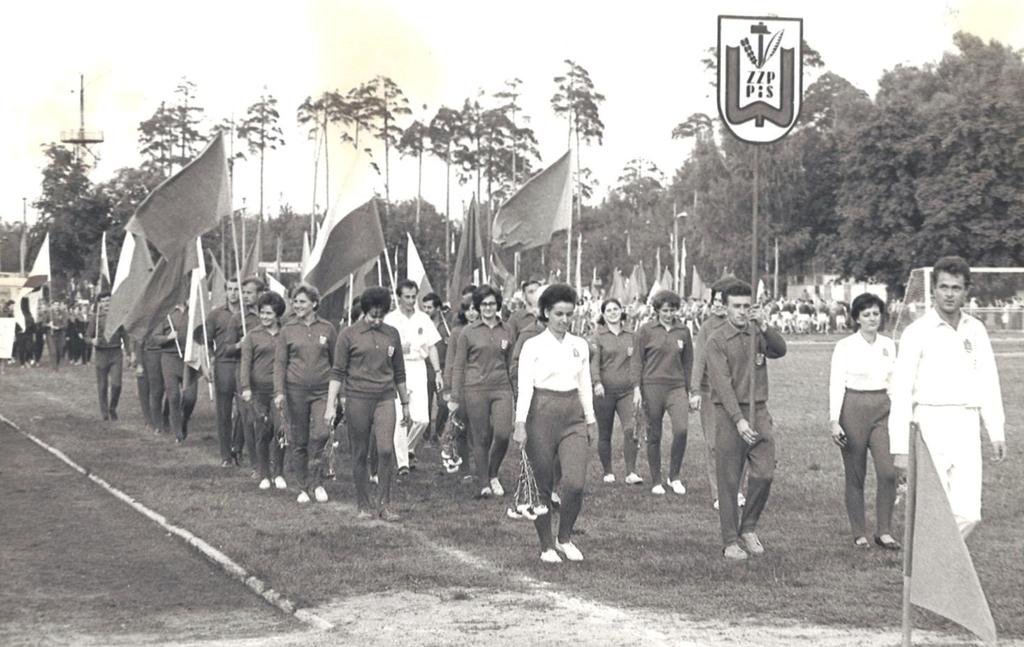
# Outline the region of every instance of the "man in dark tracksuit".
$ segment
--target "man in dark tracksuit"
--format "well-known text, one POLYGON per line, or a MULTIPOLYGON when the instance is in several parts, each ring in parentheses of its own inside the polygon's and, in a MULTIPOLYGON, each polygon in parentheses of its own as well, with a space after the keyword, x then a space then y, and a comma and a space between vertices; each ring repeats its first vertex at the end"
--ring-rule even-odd
POLYGON ((68 313, 66 307, 62 302, 56 302, 50 307, 49 320, 49 335, 47 339, 49 354, 54 366, 54 370, 58 370, 65 351, 66 339, 66 331, 68 323, 68 313))
POLYGON ((175 305, 174 310, 166 317, 162 332, 153 336, 154 341, 161 343, 161 369, 164 388, 164 394, 168 404, 171 427, 174 431, 179 445, 187 437, 189 421, 197 400, 198 371, 185 364, 182 355, 185 347, 188 318, 186 303, 175 305))
POLYGON ((719 512, 724 554, 727 559, 746 560, 749 554, 762 554, 764 549, 755 531, 757 523, 769 497, 776 461, 772 418, 767 408, 768 392, 768 376, 766 359, 780 358, 786 354, 786 344, 780 333, 761 320, 751 316, 751 287, 738 281, 724 289, 723 294, 727 309, 728 323, 718 328, 709 338, 706 353, 716 417, 716 467, 719 496, 719 512), (736 500, 741 476, 745 463, 749 470, 748 495, 741 519, 736 500), (755 391, 753 407, 750 401, 751 367, 753 362, 755 391), (756 355, 751 359, 751 335, 756 335, 756 355))
POLYGON ((233 320, 239 311, 239 288, 237 280, 228 280, 225 285, 227 302, 212 309, 208 314, 206 324, 208 338, 212 346, 214 361, 213 367, 216 397, 215 402, 218 440, 222 467, 227 467, 237 463, 237 455, 240 448, 233 442, 233 430, 232 407, 237 391, 237 371, 240 354, 238 348, 239 337, 233 320))
MULTIPOLYGON (((231 439, 236 465, 248 446, 250 466, 253 470, 251 476, 255 479, 258 475, 259 463, 256 451, 256 438, 251 406, 242 401, 240 384, 241 370, 240 360, 237 365, 236 383, 239 387, 235 400, 236 415, 233 419, 231 439)), ((266 291, 265 284, 255 276, 243 280, 241 287, 241 308, 232 316, 231 325, 234 329, 237 340, 236 347, 240 358, 242 340, 247 333, 260 327, 257 304, 260 296, 266 291), (244 325, 242 318, 244 313, 244 325)))
POLYGON ((90 320, 86 336, 95 351, 95 366, 100 412, 103 420, 118 420, 116 410, 122 386, 123 356, 122 347, 125 341, 123 328, 119 327, 108 339, 104 331, 111 293, 106 292, 99 295, 99 303, 96 316, 90 320))

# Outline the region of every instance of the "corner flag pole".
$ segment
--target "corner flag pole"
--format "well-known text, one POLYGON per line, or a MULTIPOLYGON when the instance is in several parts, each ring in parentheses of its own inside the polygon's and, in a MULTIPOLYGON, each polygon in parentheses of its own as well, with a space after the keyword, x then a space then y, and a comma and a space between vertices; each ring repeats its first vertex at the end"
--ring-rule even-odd
POLYGON ((902 607, 902 647, 910 647, 912 643, 911 595, 913 555, 914 525, 916 510, 917 478, 916 450, 919 430, 916 423, 911 423, 907 473, 908 484, 905 506, 905 522, 903 544, 903 584, 902 607))

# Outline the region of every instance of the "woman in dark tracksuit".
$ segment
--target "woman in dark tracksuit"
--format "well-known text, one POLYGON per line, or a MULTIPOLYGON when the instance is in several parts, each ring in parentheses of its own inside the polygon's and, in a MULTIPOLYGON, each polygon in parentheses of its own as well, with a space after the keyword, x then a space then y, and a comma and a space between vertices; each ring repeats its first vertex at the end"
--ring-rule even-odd
POLYGON ((404 426, 408 427, 411 423, 401 338, 396 328, 382 322, 391 305, 391 292, 385 288, 375 287, 366 290, 360 297, 360 305, 365 316, 338 335, 324 420, 332 424, 339 412, 345 415, 352 449, 353 478, 357 493, 358 519, 368 519, 376 516, 386 521, 398 521, 399 517, 389 509, 391 488, 395 472, 394 439, 396 425, 395 396, 400 400, 404 426), (368 489, 367 458, 371 436, 375 441, 378 460, 378 498, 375 514, 371 511, 368 489))
POLYGON ((274 362, 274 404, 281 412, 287 407, 291 436, 289 441, 293 451, 293 465, 299 484, 298 503, 309 503, 311 491, 317 502, 325 502, 329 499, 323 483, 325 447, 331 432, 324 422, 330 374, 337 334, 333 325, 315 314, 321 298, 316 287, 301 283, 292 291, 292 305, 294 316, 285 323, 277 339, 274 362))
POLYGON ((570 561, 583 561, 583 555, 572 541, 573 528, 581 508, 589 446, 596 427, 590 374, 589 347, 586 341, 568 332, 576 305, 576 292, 569 285, 557 284, 548 287, 539 298, 539 320, 546 324, 546 330, 523 343, 518 370, 518 399, 516 405, 514 441, 524 446, 535 476, 541 503, 550 510, 556 463, 561 467, 561 500, 557 540, 552 536, 551 514, 545 511, 534 522, 541 546, 541 560, 546 563, 560 563, 563 556, 570 561))
POLYGON ((856 547, 865 548, 869 546, 865 529, 864 488, 868 452, 873 456, 877 482, 875 543, 886 549, 897 550, 901 546, 892 536, 892 516, 896 493, 896 472, 889 444, 888 420, 890 407, 889 391, 897 350, 892 339, 878 334, 883 322, 884 302, 875 295, 866 292, 854 299, 851 305, 851 316, 855 332, 837 343, 832 356, 829 389, 831 438, 841 449, 845 472, 845 502, 856 547))
POLYGON ((497 317, 502 304, 501 294, 486 284, 473 292, 473 304, 481 313, 478 321, 463 328, 458 339, 452 372, 453 382, 451 398, 457 407, 464 407, 470 423, 475 466, 481 498, 505 495, 497 474, 507 452, 513 425, 513 397, 509 372, 510 358, 515 341, 510 327, 497 317))
POLYGON ((242 401, 252 408, 252 417, 255 427, 254 447, 251 451, 256 455, 260 478, 259 489, 263 490, 271 488, 271 478, 276 489, 285 489, 287 484, 283 476, 284 451, 277 439, 283 423, 283 413, 272 405, 274 387, 273 380, 274 361, 280 329, 280 320, 286 309, 284 299, 276 292, 266 292, 260 296, 257 306, 259 325, 248 330, 241 343, 240 379, 239 384, 242 401))
POLYGON ((601 316, 598 321, 598 327, 590 341, 590 366, 594 389, 594 405, 598 428, 598 452, 604 473, 603 482, 612 483, 616 480, 612 470, 612 446, 611 439, 616 412, 622 429, 623 445, 627 475, 625 479, 627 484, 639 484, 644 481, 636 472, 636 463, 638 451, 634 430, 633 384, 630 379, 630 361, 633 353, 634 335, 622 327, 623 308, 617 299, 607 299, 601 305, 601 316))
POLYGON ((636 332, 634 350, 631 360, 631 379, 634 385, 634 407, 643 406, 648 421, 647 442, 647 455, 653 483, 652 494, 665 494, 661 479, 661 439, 664 414, 669 413, 673 435, 670 458, 668 485, 677 494, 685 494, 686 490, 679 477, 687 443, 690 378, 693 360, 693 345, 689 329, 675 318, 680 305, 680 299, 675 293, 665 290, 655 294, 652 305, 657 318, 641 326, 636 332))
POLYGON ((465 478, 471 478, 470 465, 470 437, 469 424, 464 407, 460 409, 451 399, 451 386, 453 382, 453 370, 458 339, 462 331, 466 326, 475 322, 479 319, 479 312, 470 302, 461 304, 456 320, 457 326, 452 329, 447 349, 443 375, 445 390, 443 396, 447 403, 447 407, 451 416, 455 416, 462 424, 462 428, 457 432, 456 441, 456 449, 462 461, 459 467, 459 473, 465 478))

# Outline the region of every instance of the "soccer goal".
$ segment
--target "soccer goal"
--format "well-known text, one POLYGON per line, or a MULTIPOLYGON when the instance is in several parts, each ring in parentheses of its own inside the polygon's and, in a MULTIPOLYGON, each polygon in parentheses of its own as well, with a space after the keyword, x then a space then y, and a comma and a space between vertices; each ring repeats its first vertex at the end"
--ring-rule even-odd
MULTIPOLYGON (((968 292, 968 298, 963 310, 982 321, 990 333, 1024 334, 1024 267, 971 267, 971 285, 968 292)), ((894 303, 890 317, 896 322, 891 331, 897 340, 907 326, 926 312, 932 305, 932 267, 912 269, 902 302, 894 303)))

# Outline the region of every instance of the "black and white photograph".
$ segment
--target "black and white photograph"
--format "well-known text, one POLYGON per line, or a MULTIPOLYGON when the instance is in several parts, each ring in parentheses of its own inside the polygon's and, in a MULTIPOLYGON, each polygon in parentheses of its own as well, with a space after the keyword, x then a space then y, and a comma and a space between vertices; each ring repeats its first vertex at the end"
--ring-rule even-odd
POLYGON ((806 0, 630 3, 347 0, 146 2, 43 0, 7 6, 0 27, 3 143, 0 160, 0 644, 7 646, 167 647, 446 646, 808 647, 1024 645, 1024 134, 1024 4, 1016 0, 866 1, 850 5, 806 0))

